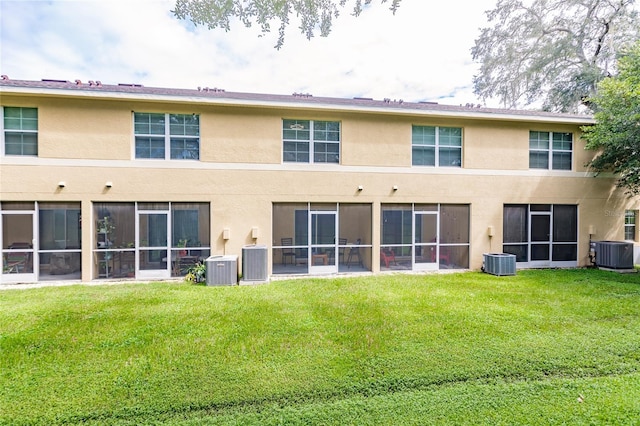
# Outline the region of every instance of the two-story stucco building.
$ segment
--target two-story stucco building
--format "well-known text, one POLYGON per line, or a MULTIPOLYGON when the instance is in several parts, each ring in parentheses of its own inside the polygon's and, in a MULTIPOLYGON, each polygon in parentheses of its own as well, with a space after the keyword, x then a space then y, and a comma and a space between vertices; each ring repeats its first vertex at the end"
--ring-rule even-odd
POLYGON ((233 93, 207 88, 194 90, 149 88, 138 85, 108 85, 97 82, 0 80, 2 138, 0 157, 0 236, 4 283, 46 280, 157 279, 183 275, 189 264, 215 254, 240 255, 245 245, 258 244, 268 247, 268 274, 317 274, 481 268, 484 252, 515 253, 519 267, 568 267, 589 265, 589 240, 638 240, 639 198, 627 198, 610 177, 595 177, 584 167, 594 153, 585 150, 579 127, 593 122, 589 116, 451 106, 390 100, 320 98, 304 94, 285 96, 233 93))

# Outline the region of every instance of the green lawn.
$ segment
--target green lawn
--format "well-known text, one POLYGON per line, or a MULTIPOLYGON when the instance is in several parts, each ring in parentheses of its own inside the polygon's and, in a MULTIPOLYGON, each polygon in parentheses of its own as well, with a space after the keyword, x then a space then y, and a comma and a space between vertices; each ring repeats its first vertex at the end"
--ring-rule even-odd
POLYGON ((0 291, 0 424, 177 424, 181 425, 238 424, 358 424, 505 424, 640 424, 640 274, 625 275, 594 270, 519 271, 517 276, 499 277, 478 273, 419 275, 385 275, 351 278, 279 281, 252 287, 209 287, 172 283, 78 286, 0 291))

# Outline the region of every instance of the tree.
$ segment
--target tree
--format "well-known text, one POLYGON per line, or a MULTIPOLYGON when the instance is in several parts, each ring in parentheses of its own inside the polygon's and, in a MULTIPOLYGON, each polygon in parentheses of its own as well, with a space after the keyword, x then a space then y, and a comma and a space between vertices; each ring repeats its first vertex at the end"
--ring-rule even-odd
POLYGON ((486 12, 492 27, 483 28, 472 49, 472 57, 481 64, 478 75, 474 76, 474 91, 481 99, 498 98, 506 108, 520 108, 542 101, 543 110, 562 112, 578 112, 584 105, 587 98, 594 93, 598 82, 615 72, 615 60, 617 52, 636 41, 640 36, 638 14, 633 6, 634 0, 498 0, 495 9, 486 12))
MULTIPOLYGON (((229 32, 231 18, 238 18, 245 26, 250 27, 254 22, 260 25, 261 31, 265 33, 270 32, 272 20, 280 20, 279 35, 276 48, 280 48, 284 42, 285 29, 290 23, 290 17, 293 13, 301 19, 300 30, 309 39, 314 36, 315 31, 319 28, 321 36, 327 36, 330 32, 333 19, 339 16, 340 9, 345 7, 347 0, 176 0, 175 10, 172 11, 177 18, 190 20, 196 25, 205 25, 210 29, 221 27, 229 32)), ((369 5, 372 0, 354 0, 353 13, 356 17, 362 12, 363 6, 369 5)), ((390 10, 395 14, 402 0, 391 0, 390 10)), ((389 0, 381 0, 382 4, 389 0)))
POLYGON ((618 68, 619 72, 615 77, 607 78, 599 83, 596 94, 590 99, 596 111, 594 115, 596 124, 583 127, 583 137, 587 142, 587 149, 601 150, 588 165, 597 172, 612 171, 618 176, 617 186, 625 189, 629 195, 640 195, 640 41, 630 48, 624 51, 618 62, 618 68))

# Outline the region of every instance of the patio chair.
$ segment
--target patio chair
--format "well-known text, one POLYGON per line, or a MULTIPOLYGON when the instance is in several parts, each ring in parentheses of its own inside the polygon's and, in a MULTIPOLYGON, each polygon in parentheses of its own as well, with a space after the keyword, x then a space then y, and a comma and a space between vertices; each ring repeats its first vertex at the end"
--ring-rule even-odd
POLYGON ((380 254, 381 262, 383 262, 384 263, 386 268, 389 268, 389 265, 392 263, 397 265, 395 258, 395 253, 390 249, 386 249, 382 248, 380 254))
POLYGON ((9 261, 9 256, 5 255, 3 257, 3 273, 8 274, 15 273, 19 273, 20 271, 20 266, 24 266, 22 260, 13 260, 9 261))
POLYGON ((282 265, 287 265, 287 259, 291 258, 291 264, 295 265, 296 261, 296 254, 294 249, 292 248, 293 244, 293 238, 288 237, 281 239, 281 246, 283 246, 282 251, 282 265))
POLYGON ((359 245, 361 244, 361 239, 357 239, 354 246, 350 248, 347 260, 347 265, 349 269, 352 262, 353 261, 356 265, 363 266, 362 261, 360 253, 360 249, 359 245))
POLYGON ((338 240, 339 244, 338 251, 338 259, 340 262, 340 257, 343 264, 345 260, 345 254, 347 242, 347 238, 339 238, 338 240))

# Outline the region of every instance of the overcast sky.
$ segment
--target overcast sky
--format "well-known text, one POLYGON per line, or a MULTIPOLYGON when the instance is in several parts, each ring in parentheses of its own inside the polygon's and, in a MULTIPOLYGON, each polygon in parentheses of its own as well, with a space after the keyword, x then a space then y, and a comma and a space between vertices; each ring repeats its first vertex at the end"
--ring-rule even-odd
POLYGON ((284 48, 276 50, 277 23, 272 24, 276 32, 260 36, 258 28, 248 29, 236 21, 228 33, 221 29, 207 30, 176 19, 171 12, 173 0, 55 0, 51 1, 0 0, 0 71, 13 79, 101 80, 104 84, 137 83, 145 86, 177 88, 217 87, 228 91, 278 94, 309 93, 315 96, 389 98, 410 101, 434 101, 444 104, 481 103, 472 93, 472 79, 478 68, 472 61, 470 51, 481 27, 487 26, 485 11, 494 7, 496 0, 404 0, 394 16, 385 5, 376 0, 357 18, 350 16, 347 8, 335 22, 330 37, 307 40, 294 25, 287 29, 284 48))

